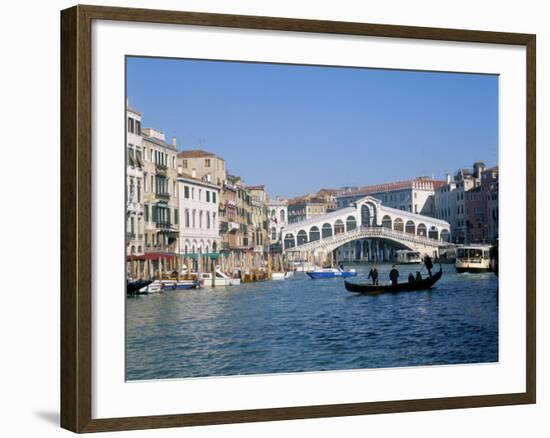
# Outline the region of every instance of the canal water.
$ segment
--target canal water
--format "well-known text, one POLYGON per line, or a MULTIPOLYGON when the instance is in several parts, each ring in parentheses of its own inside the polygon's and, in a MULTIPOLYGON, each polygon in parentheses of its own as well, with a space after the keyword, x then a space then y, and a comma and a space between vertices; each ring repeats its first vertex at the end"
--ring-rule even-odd
MULTIPOLYGON (((132 380, 235 375, 448 364, 484 363, 498 361, 498 279, 492 274, 456 274, 453 265, 444 265, 444 275, 433 290, 369 296, 349 293, 345 290, 342 279, 312 280, 303 273, 296 273, 292 279, 186 291, 173 291, 152 295, 126 298, 126 378, 132 380)), ((355 265, 360 274, 353 281, 366 281, 369 265, 355 265)), ((409 272, 421 268, 399 265, 400 280, 405 281, 409 272)), ((378 265, 381 280, 387 281, 391 265, 378 265)))

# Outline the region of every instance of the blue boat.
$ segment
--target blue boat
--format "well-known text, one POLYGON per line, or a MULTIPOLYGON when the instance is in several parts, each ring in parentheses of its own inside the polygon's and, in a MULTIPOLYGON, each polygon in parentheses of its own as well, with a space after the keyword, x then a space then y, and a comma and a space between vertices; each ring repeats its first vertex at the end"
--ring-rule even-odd
POLYGON ((356 277, 357 273, 355 269, 345 270, 340 269, 336 268, 326 268, 318 270, 308 271, 306 273, 310 278, 315 279, 340 278, 356 277))

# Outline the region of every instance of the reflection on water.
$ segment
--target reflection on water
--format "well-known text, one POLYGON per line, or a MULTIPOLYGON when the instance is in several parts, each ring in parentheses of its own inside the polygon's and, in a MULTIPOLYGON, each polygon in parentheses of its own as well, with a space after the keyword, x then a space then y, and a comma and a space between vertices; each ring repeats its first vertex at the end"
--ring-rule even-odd
MULTIPOLYGON (((344 289, 342 279, 312 280, 299 272, 290 280, 243 284, 234 287, 169 292, 154 295, 127 298, 126 315, 127 344, 126 359, 128 380, 309 371, 491 362, 498 361, 498 280, 493 274, 457 274, 452 265, 445 265, 443 277, 433 290, 374 296, 351 294, 344 289)), ((400 280, 405 281, 409 272, 420 267, 398 266, 401 274, 400 280)), ((360 275, 354 281, 365 281, 369 266, 357 266, 360 275)), ((379 265, 380 278, 385 281, 392 265, 379 265)))

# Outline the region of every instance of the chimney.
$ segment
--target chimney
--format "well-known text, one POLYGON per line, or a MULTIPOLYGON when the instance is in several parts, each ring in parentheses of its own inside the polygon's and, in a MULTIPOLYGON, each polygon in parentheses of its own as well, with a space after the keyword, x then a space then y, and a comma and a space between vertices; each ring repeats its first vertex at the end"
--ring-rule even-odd
POLYGON ((172 144, 176 149, 177 147, 177 141, 175 136, 173 137, 172 138, 172 144))

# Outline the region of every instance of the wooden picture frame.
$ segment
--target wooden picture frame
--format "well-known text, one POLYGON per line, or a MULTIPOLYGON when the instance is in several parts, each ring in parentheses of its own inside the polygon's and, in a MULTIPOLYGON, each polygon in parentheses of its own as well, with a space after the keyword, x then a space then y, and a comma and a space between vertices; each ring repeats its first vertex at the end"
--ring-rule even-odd
POLYGON ((87 6, 76 6, 61 12, 61 426, 75 432, 90 432, 297 419, 507 405, 536 403, 536 210, 535 101, 536 82, 535 75, 536 35, 525 34, 325 21, 282 18, 87 6), (326 405, 169 415, 92 419, 92 231, 92 159, 91 155, 92 115, 91 72, 92 68, 91 27, 93 20, 107 20, 302 32, 482 43, 525 46, 526 50, 526 145, 527 149, 526 274, 526 391, 520 393, 326 405))

